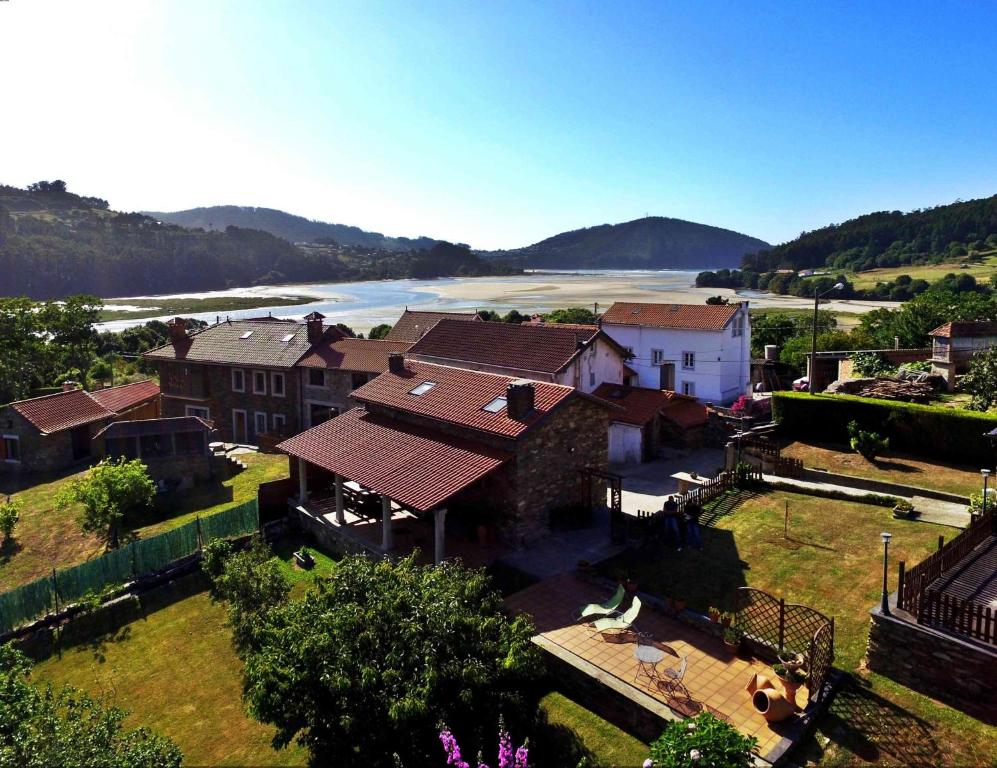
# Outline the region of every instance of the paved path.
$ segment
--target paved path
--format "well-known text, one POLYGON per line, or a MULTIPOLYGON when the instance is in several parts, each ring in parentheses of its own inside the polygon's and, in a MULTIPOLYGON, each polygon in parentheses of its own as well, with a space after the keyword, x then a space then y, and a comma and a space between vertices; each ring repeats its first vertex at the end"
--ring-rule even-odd
POLYGON ((703 448, 690 451, 674 451, 663 458, 641 464, 612 465, 609 470, 622 475, 622 509, 625 514, 636 515, 638 510, 651 511, 660 510, 667 496, 677 492, 677 481, 670 476, 675 473, 694 471, 705 477, 713 477, 723 465, 723 450, 703 448))
POLYGON ((579 559, 594 563, 618 553, 625 548, 621 545, 615 545, 610 542, 608 509, 600 509, 595 512, 592 525, 583 529, 567 531, 555 531, 529 547, 501 556, 501 561, 523 572, 542 580, 563 572, 576 570, 579 559))

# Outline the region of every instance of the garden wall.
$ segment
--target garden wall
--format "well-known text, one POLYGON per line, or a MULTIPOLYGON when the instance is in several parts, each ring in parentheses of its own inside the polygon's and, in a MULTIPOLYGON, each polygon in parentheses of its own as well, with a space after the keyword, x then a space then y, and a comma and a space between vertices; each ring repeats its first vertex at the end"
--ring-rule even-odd
POLYGON ((877 608, 871 612, 871 623, 866 660, 869 669, 991 724, 997 723, 997 700, 993 697, 997 686, 997 651, 906 620, 898 615, 886 616, 877 608))
POLYGON ((992 449, 984 434, 997 428, 997 415, 954 409, 852 396, 785 392, 773 393, 773 417, 783 434, 793 437, 842 442, 848 441, 847 424, 854 419, 864 429, 876 431, 889 437, 892 449, 959 462, 976 464, 991 455, 992 449))

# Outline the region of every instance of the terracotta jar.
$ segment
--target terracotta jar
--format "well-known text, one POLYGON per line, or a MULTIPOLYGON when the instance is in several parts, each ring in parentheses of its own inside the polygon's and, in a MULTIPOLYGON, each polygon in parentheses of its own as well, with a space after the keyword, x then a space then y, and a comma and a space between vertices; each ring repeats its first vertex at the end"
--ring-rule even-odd
POLYGON ((784 720, 793 715, 795 711, 795 705, 786 699, 781 693, 774 688, 759 688, 752 696, 752 703, 756 711, 763 715, 769 722, 776 722, 784 720))

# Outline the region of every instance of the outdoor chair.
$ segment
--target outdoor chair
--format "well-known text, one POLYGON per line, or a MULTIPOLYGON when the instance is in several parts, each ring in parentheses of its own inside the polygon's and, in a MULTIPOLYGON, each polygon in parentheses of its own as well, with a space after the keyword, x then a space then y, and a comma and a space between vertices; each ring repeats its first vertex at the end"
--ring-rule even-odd
POLYGON ((622 632, 630 630, 636 620, 641 608, 641 602, 638 597, 634 597, 631 606, 623 614, 618 617, 608 617, 597 619, 592 625, 596 632, 602 632, 611 631, 622 632))
POLYGON ((687 692, 683 683, 684 676, 686 672, 688 664, 688 656, 684 656, 676 667, 667 668, 662 671, 658 678, 659 686, 670 692, 680 691, 687 692))
POLYGON ((589 617, 602 617, 616 613, 625 598, 625 590, 623 585, 619 585, 613 596, 606 602, 601 604, 597 603, 590 603, 581 608, 576 619, 585 619, 589 617))

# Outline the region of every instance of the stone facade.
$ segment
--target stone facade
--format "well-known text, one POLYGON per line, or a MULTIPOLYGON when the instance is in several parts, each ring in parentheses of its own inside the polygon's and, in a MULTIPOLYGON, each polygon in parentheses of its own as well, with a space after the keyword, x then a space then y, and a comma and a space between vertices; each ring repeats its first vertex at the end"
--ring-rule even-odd
POLYGON ((323 409, 335 409, 335 416, 358 405, 350 399, 350 392, 374 378, 377 374, 318 368, 300 368, 300 383, 302 395, 302 406, 303 430, 322 422, 317 418, 323 409), (316 376, 321 372, 324 383, 320 386, 312 383, 312 376, 316 376))
POLYGON ((991 724, 997 723, 997 699, 993 696, 997 688, 997 649, 961 639, 909 620, 904 612, 895 611, 895 615, 884 616, 878 608, 871 611, 871 622, 866 659, 868 668, 914 690, 936 699, 991 724))
POLYGON ((301 432, 300 403, 300 380, 295 369, 269 369, 210 364, 164 362, 158 363, 162 390, 162 415, 168 417, 198 415, 210 420, 217 431, 217 439, 226 442, 256 444, 258 432, 276 433, 288 436, 301 432), (282 374, 284 379, 284 395, 273 395, 274 374, 282 374), (233 389, 233 369, 243 370, 243 392, 233 389), (244 411, 246 415, 245 430, 240 422, 236 430, 234 411, 244 411), (254 392, 256 373, 263 373, 263 393, 254 392), (265 430, 257 430, 257 414, 264 414, 266 426, 265 430), (283 429, 274 419, 275 415, 284 419, 283 429), (207 415, 192 409, 207 409, 207 415))
POLYGON ((20 461, 5 459, 0 460, 0 473, 18 474, 23 473, 56 471, 90 460, 90 442, 92 437, 107 424, 107 420, 97 422, 70 430, 45 435, 13 408, 6 407, 0 410, 0 436, 17 438, 20 461), (85 447, 86 453, 80 456, 74 455, 74 432, 78 432, 77 443, 78 448, 85 447))

